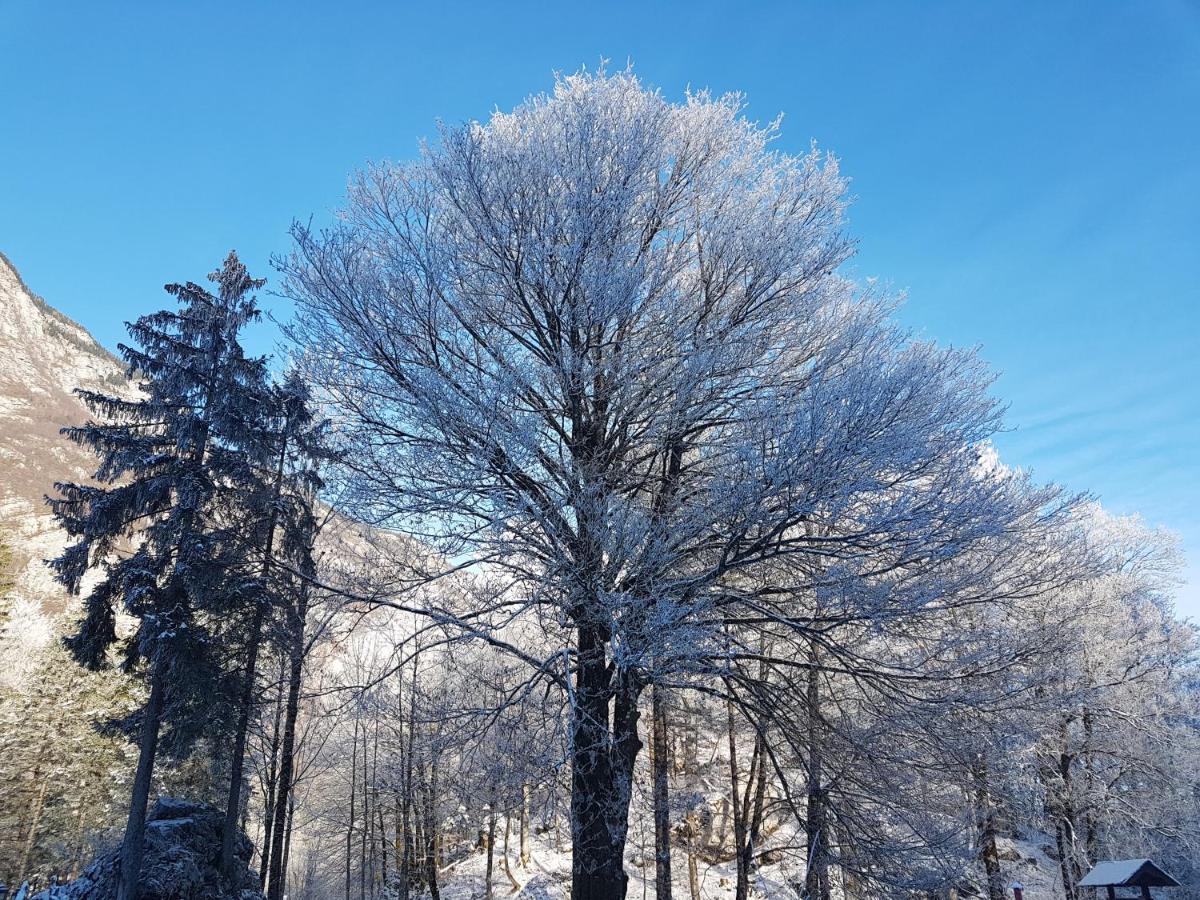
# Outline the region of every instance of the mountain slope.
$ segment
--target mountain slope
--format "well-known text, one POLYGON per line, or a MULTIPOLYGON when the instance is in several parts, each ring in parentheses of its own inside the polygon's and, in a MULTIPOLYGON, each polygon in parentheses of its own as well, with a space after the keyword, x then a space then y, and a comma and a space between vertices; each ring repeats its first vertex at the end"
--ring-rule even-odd
POLYGON ((0 253, 0 533, 12 551, 17 577, 8 623, 0 622, 0 637, 19 640, 27 647, 35 646, 48 632, 48 621, 38 628, 38 616, 59 614, 67 608, 66 596, 42 561, 58 554, 67 537, 55 524, 43 499, 59 480, 87 480, 95 466, 95 457, 58 433, 64 425, 83 422, 89 413, 73 392, 76 387, 121 391, 127 384, 122 364, 83 328, 30 291, 9 259, 0 253))

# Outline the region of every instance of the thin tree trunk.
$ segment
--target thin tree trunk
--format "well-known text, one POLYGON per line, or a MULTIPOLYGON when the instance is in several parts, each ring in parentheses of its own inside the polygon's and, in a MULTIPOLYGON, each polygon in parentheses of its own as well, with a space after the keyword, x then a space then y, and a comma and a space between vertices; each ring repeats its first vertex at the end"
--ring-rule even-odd
POLYGON ((754 801, 749 814, 749 826, 747 830, 747 844, 744 852, 746 869, 748 873, 752 870, 762 834, 767 780, 767 751, 765 739, 760 733, 756 738, 757 771, 754 786, 754 801))
POLYGON ((38 786, 30 807, 27 832, 23 845, 16 884, 20 884, 24 881, 28 871, 30 859, 35 845, 48 787, 48 778, 40 778, 40 768, 34 772, 34 779, 38 786))
POLYGON ((355 729, 353 737, 353 744, 350 798, 349 820, 346 831, 345 870, 345 888, 344 892, 345 900, 350 900, 351 892, 351 880, 353 849, 353 834, 356 810, 358 719, 356 714, 354 723, 355 729))
POLYGON ((734 835, 734 842, 736 858, 736 872, 735 895, 736 900, 746 900, 748 893, 748 873, 745 868, 743 848, 746 842, 746 817, 741 798, 739 769, 736 739, 735 714, 732 700, 727 700, 727 738, 729 754, 731 812, 734 835))
POLYGON ((286 694, 282 683, 285 672, 286 659, 280 658, 280 685, 277 698, 270 747, 270 764, 267 777, 267 791, 264 800, 264 811, 263 836, 260 854, 259 880, 261 889, 265 887, 269 866, 274 828, 274 820, 276 813, 279 769, 280 729, 286 694))
POLYGON ((1097 779, 1095 767, 1095 754, 1093 750, 1094 731, 1093 716, 1090 708, 1084 707, 1082 714, 1082 721, 1085 739, 1083 754, 1085 766, 1085 805, 1084 816, 1086 860, 1089 866, 1097 862, 1098 852, 1098 830, 1096 814, 1096 799, 1095 795, 1097 779))
POLYGON ((241 804, 245 750, 250 717, 254 702, 257 660, 265 614, 265 598, 260 598, 256 605, 251 625, 243 687, 231 761, 230 780, 222 834, 220 866, 222 872, 231 882, 241 874, 235 871, 236 866, 235 851, 241 804))
POLYGON ((122 846, 116 900, 138 900, 139 880, 142 859, 145 821, 164 703, 165 688, 163 676, 156 663, 151 682, 151 690, 144 713, 139 749, 139 758, 132 790, 131 802, 122 846))
POLYGON ((280 892, 282 896, 286 890, 292 841, 295 807, 295 798, 294 794, 289 795, 286 822, 285 840, 283 849, 281 870, 279 877, 280 892))
POLYGON ((672 887, 670 834, 668 729, 665 699, 662 695, 662 688, 656 685, 652 690, 652 709, 653 731, 652 743, 654 818, 655 830, 655 888, 657 900, 671 900, 672 887))
MULTIPOLYGON (((438 779, 438 771, 436 757, 432 752, 429 756, 429 774, 425 787, 424 813, 426 869, 426 879, 432 900, 440 900, 440 892, 438 880, 439 831, 436 820, 435 801, 438 779)), ((507 853, 504 864, 507 870, 507 853)))
POLYGON ((987 892, 988 900, 1005 900, 1005 891, 1002 878, 996 838, 995 815, 990 793, 986 760, 981 755, 974 766, 977 819, 980 847, 980 854, 984 867, 987 880, 987 892))
POLYGON ((826 900, 829 891, 827 872, 828 851, 824 844, 827 837, 823 766, 824 758, 819 672, 819 652, 814 642, 810 649, 810 664, 808 673, 806 698, 809 726, 809 755, 806 820, 805 827, 807 842, 807 864, 805 882, 805 900, 826 900))
POLYGON ((518 865, 523 869, 528 867, 530 863, 529 834, 530 828, 530 787, 528 782, 522 782, 522 793, 520 823, 520 845, 518 865))
POLYGON ((1082 873, 1078 864, 1075 826, 1076 820, 1076 811, 1072 791, 1074 754, 1070 753, 1068 723, 1065 717, 1060 720, 1060 751, 1058 759, 1058 772, 1062 786, 1060 831, 1059 840, 1063 850, 1062 867, 1065 900, 1078 900, 1080 893, 1078 886, 1082 873))
POLYGON ((512 888, 512 892, 515 893, 520 890, 521 885, 515 878, 512 873, 509 862, 509 841, 511 829, 511 816, 506 812, 505 817, 505 824, 504 841, 502 855, 502 866, 512 888))
POLYGON ((388 860, 387 856, 388 850, 388 843, 386 835, 386 826, 383 809, 383 805, 377 803, 376 808, 378 821, 380 864, 380 877, 379 884, 386 887, 388 879, 388 860))
POLYGON ((1076 900, 1076 891, 1071 876, 1069 853, 1070 849, 1061 819, 1056 825, 1055 834, 1057 847, 1060 859, 1060 869, 1064 891, 1064 897, 1068 900, 1076 900))
MULTIPOLYGON (((369 806, 368 778, 367 735, 365 723, 362 730, 363 743, 362 772, 362 795, 363 825, 360 836, 359 873, 360 900, 365 900, 368 869, 368 861, 369 833, 371 826, 371 812, 369 806)), ((355 743, 354 752, 359 751, 355 743)))
POLYGON ((494 850, 496 829, 495 798, 493 797, 489 813, 488 826, 486 833, 486 855, 485 878, 485 897, 489 900, 493 895, 494 850))
POLYGON ((307 587, 302 587, 295 606, 289 613, 291 629, 290 639, 288 684, 276 795, 268 874, 267 900, 281 900, 284 868, 284 847, 287 829, 284 813, 291 801, 294 776, 296 730, 303 673, 304 639, 304 626, 307 616, 307 587))
POLYGON ((414 655, 410 694, 407 750, 404 758, 403 800, 402 807, 404 838, 401 883, 401 900, 409 900, 415 849, 413 831, 414 812, 413 807, 413 758, 415 734, 415 702, 417 682, 417 667, 419 656, 414 655))
POLYGON ((255 607, 251 623, 244 676, 244 682, 234 743, 227 805, 222 834, 220 869, 231 882, 242 873, 236 872, 235 849, 241 803, 242 776, 249 721, 254 706, 257 662, 268 602, 268 581, 270 574, 279 503, 282 493, 283 477, 288 445, 287 426, 281 441, 272 491, 272 499, 265 536, 260 574, 263 594, 255 598, 255 607))
POLYGON ((688 847, 688 883, 691 900, 700 900, 700 895, 698 873, 698 868, 696 860, 695 843, 699 833, 699 825, 694 811, 689 811, 686 820, 688 847))

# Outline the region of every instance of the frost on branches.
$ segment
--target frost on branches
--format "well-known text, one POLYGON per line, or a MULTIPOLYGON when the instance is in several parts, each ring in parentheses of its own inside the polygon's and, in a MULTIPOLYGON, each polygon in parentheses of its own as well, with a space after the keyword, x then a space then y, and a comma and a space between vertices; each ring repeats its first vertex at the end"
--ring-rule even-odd
POLYGON ((462 569, 505 575, 510 587, 468 610, 425 610, 466 636, 502 644, 513 622, 531 622, 543 637, 510 648, 530 665, 530 679, 557 685, 570 697, 574 900, 622 897, 631 779, 640 749, 638 699, 650 684, 720 696, 758 727, 768 727, 806 672, 854 672, 880 683, 922 677, 918 649, 899 661, 861 652, 867 638, 985 600, 1002 580, 1005 594, 1036 593, 1055 582, 1043 572, 1001 571, 1004 552, 1059 525, 1065 501, 1014 472, 986 466, 980 454, 1000 418, 976 356, 917 341, 891 321, 892 300, 837 273, 853 249, 842 228, 846 186, 833 159, 816 151, 797 158, 769 148, 777 128, 744 120, 739 98, 694 94, 678 105, 643 87, 631 73, 562 77, 553 90, 485 123, 446 128, 415 164, 375 166, 355 178, 340 225, 322 233, 296 226, 297 251, 286 263, 287 290, 300 306, 295 333, 309 348, 311 372, 354 453, 344 472, 356 516, 426 539, 462 569))

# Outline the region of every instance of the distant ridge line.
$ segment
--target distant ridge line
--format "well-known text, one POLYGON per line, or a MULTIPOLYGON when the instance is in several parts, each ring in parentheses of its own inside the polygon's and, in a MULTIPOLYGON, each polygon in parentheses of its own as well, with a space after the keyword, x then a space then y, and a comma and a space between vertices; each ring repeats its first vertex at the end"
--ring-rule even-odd
POLYGON ((73 319, 52 305, 43 297, 30 288, 18 269, 7 254, 0 250, 0 261, 11 271, 20 287, 29 295, 40 310, 61 323, 71 326, 80 330, 91 340, 96 352, 120 366, 124 369, 126 364, 114 353, 100 343, 86 326, 73 319))

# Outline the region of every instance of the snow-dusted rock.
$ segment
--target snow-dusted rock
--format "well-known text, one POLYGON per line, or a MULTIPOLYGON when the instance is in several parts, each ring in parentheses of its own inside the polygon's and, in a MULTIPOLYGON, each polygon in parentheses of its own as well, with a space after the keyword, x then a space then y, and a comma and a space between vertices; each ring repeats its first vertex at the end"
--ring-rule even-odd
MULTIPOLYGON (((249 839, 240 834, 237 849, 238 871, 243 873, 239 886, 232 885, 218 872, 223 814, 213 807, 174 798, 162 798, 152 808, 146 824, 144 854, 139 885, 140 900, 262 900, 263 894, 257 889, 257 875, 248 868, 253 848, 249 839)), ((33 900, 111 900, 116 894, 119 852, 115 850, 98 858, 74 882, 42 891, 33 900)))

